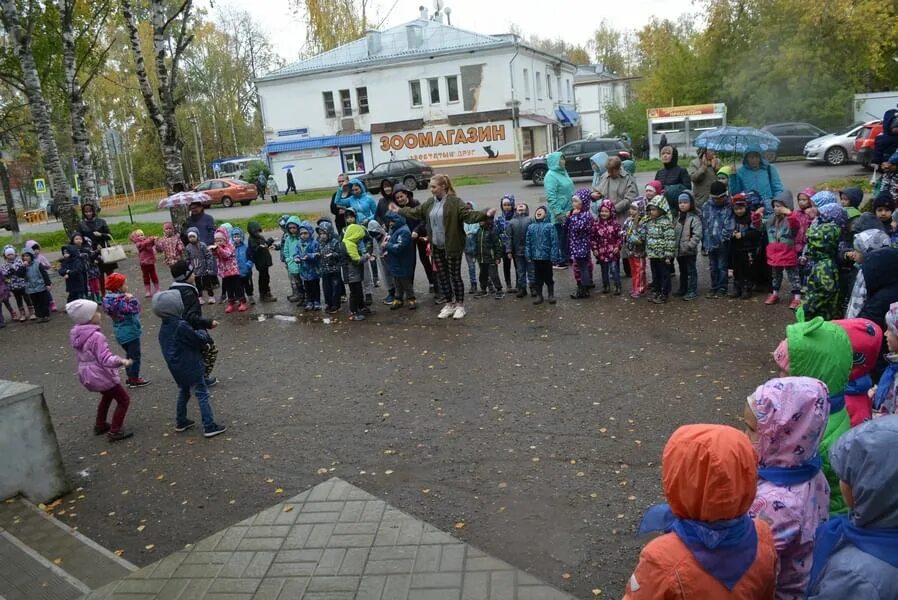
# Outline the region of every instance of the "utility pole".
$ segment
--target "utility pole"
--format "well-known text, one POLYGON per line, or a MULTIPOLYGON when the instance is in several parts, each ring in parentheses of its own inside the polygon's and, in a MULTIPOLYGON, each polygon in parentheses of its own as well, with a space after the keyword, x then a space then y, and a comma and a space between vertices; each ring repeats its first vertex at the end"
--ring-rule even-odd
POLYGON ((198 129, 198 120, 194 112, 189 118, 193 126, 193 130, 195 141, 196 158, 197 158, 198 175, 201 179, 205 179, 205 172, 200 143, 200 137, 198 129))

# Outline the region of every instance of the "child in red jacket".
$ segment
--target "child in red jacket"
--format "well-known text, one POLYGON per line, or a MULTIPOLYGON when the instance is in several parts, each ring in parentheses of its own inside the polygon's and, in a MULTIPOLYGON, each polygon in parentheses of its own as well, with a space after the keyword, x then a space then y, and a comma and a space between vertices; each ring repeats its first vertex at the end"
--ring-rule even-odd
MULTIPOLYGON (((767 233, 768 244, 766 248, 767 263, 772 269, 771 292, 764 304, 771 305, 779 303, 779 290, 785 273, 791 286, 792 298, 789 308, 795 311, 801 303, 801 285, 798 268, 798 253, 796 247, 796 238, 800 230, 800 223, 797 215, 793 211, 793 203, 791 191, 785 190, 772 199, 773 214, 763 222, 763 230, 767 233)), ((763 213, 763 206, 755 211, 752 218, 755 227, 761 229, 763 213)))
POLYGON ((143 277, 146 298, 150 298, 155 293, 160 291, 159 282, 155 267, 156 259, 156 237, 147 237, 140 228, 130 234, 129 239, 134 243, 137 248, 140 267, 143 277))

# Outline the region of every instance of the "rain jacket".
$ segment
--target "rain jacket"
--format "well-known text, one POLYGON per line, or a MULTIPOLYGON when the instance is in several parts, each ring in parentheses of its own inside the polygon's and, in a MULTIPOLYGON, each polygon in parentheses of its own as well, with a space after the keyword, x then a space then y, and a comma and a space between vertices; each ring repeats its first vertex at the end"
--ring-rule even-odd
POLYGON ((107 292, 103 299, 102 307, 104 311, 111 319, 116 340, 119 344, 123 345, 140 338, 142 333, 142 327, 140 318, 141 306, 140 301, 133 296, 120 293, 107 292))
POLYGON ((891 130, 898 122, 898 110, 893 108, 885 111, 882 121, 883 126, 882 133, 875 138, 873 150, 871 154, 871 164, 877 166, 884 162, 888 161, 898 149, 898 135, 893 134, 891 130))
MULTIPOLYGON (((757 458, 745 434, 733 428, 719 425, 687 425, 676 430, 666 444, 662 460, 662 485, 673 516, 689 524, 695 522, 698 527, 719 522, 745 518, 755 496, 757 481, 757 458)), ((770 600, 774 598, 777 557, 772 534, 767 524, 757 519, 748 522, 746 527, 754 527, 757 540, 754 559, 745 569, 731 590, 707 571, 676 529, 654 539, 642 549, 638 563, 626 586, 624 600, 651 600, 666 599, 691 600, 770 600)), ((724 551, 709 550, 696 540, 695 547, 720 561, 724 551)))
POLYGON ((594 189, 597 185, 606 171, 607 162, 609 158, 607 152, 599 152, 590 157, 590 164, 593 171, 593 177, 591 185, 594 189))
POLYGON ((525 255, 529 261, 551 261, 555 263, 561 260, 561 254, 555 228, 549 217, 547 213, 541 220, 534 217, 534 221, 527 228, 525 255))
POLYGON ((24 264, 19 257, 15 257, 10 261, 4 257, 4 262, 0 263, 0 276, 2 276, 11 290, 24 290, 25 286, 24 271, 24 264))
POLYGON ((369 220, 374 219, 377 206, 375 199, 369 194, 365 185, 360 179, 354 178, 349 181, 350 186, 359 186, 362 192, 358 195, 351 194, 346 198, 336 198, 335 203, 338 207, 347 208, 351 208, 356 212, 357 224, 365 225, 369 220))
POLYGON ((162 253, 165 264, 170 267, 183 258, 184 246, 184 242, 175 233, 172 223, 168 222, 163 224, 163 230, 164 236, 161 238, 156 238, 155 247, 156 251, 162 253))
POLYGON ((42 265, 34 256, 33 251, 28 250, 24 251, 31 254, 32 260, 30 265, 24 265, 25 293, 32 294, 36 294, 46 291, 51 284, 47 268, 42 265))
POLYGON ((123 359, 110 351, 107 340, 99 325, 91 323, 75 325, 70 332, 71 347, 75 350, 78 364, 78 375, 80 383, 88 390, 94 392, 103 392, 121 383, 118 369, 123 366, 123 359))
POLYGON ((364 228, 356 223, 347 226, 344 231, 342 243, 341 254, 346 258, 343 260, 342 271, 343 279, 347 284, 361 282, 363 278, 364 271, 363 258, 367 259, 367 255, 363 257, 359 250, 359 242, 365 238, 366 232, 364 228))
POLYGON ((505 254, 510 252, 509 228, 511 221, 515 215, 515 200, 513 195, 505 195, 500 202, 500 209, 494 220, 494 227, 498 230, 505 254), (510 210, 505 210, 504 203, 511 201, 511 206, 510 210))
POLYGON ((525 256, 527 230, 529 226, 535 220, 529 214, 529 206, 524 216, 516 215, 510 220, 507 231, 509 243, 509 251, 516 256, 525 256))
POLYGON ((628 209, 631 202, 636 199, 639 194, 637 186, 634 177, 621 168, 618 177, 612 178, 607 170, 602 176, 598 184, 594 189, 602 194, 602 198, 612 200, 614 204, 614 214, 619 221, 622 220, 628 209))
POLYGON ((702 206, 702 249, 707 252, 725 251, 735 229, 735 215, 729 202, 725 201, 721 204, 717 204, 712 198, 702 206))
POLYGON ((743 164, 729 180, 729 192, 734 195, 741 192, 756 191, 765 202, 765 216, 772 215, 772 199, 785 190, 777 169, 766 160, 760 145, 751 144, 746 147, 743 164), (759 168, 755 170, 751 169, 748 165, 747 155, 754 152, 762 156, 759 168))
POLYGON ((786 377, 772 379, 758 387, 748 399, 749 408, 757 419, 757 439, 753 444, 758 456, 758 487, 749 514, 770 525, 779 559, 776 600, 803 600, 808 585, 816 528, 829 517, 829 486, 820 468, 818 450, 829 412, 828 391, 820 381, 809 377, 786 377))
POLYGON ((79 249, 76 245, 71 244, 63 247, 60 264, 59 275, 65 278, 67 292, 74 293, 87 294, 87 267, 79 249))
MULTIPOLYGON (((188 215, 187 226, 187 231, 191 228, 197 228, 199 240, 208 246, 214 243, 214 235, 216 228, 214 218, 204 211, 199 216, 188 215)), ((186 244, 186 234, 181 240, 186 244)))
POLYGON ((223 278, 240 275, 239 268, 237 262, 235 250, 231 243, 228 232, 224 228, 220 228, 215 234, 215 247, 212 251, 217 260, 219 277, 223 278))
POLYGON ((660 181, 664 187, 663 195, 668 201, 670 209, 675 207, 680 193, 686 190, 690 190, 693 185, 687 170, 678 165, 678 151, 676 147, 673 147, 672 160, 668 163, 663 163, 663 168, 658 170, 655 175, 654 180, 660 181))
POLYGON ((387 264, 389 272, 395 277, 401 279, 414 279, 414 275, 416 259, 416 249, 411 236, 411 232, 404 217, 397 213, 387 212, 384 217, 386 221, 394 223, 385 249, 389 257, 387 264))
MULTIPOLYGON (((473 256, 476 250, 477 233, 481 230, 481 226, 479 222, 477 223, 465 223, 463 226, 463 230, 465 234, 465 247, 464 252, 468 255, 473 256)), ((465 204, 469 204, 471 209, 475 209, 476 205, 473 201, 469 201, 465 204)))
POLYGON ((199 294, 197 288, 192 284, 185 282, 173 282, 169 289, 176 291, 180 294, 182 301, 183 308, 182 317, 193 329, 200 330, 206 330, 212 328, 213 320, 202 317, 202 307, 199 302, 199 294))
POLYGON ((853 352, 853 364, 848 385, 845 392, 846 409, 850 416, 851 427, 855 427, 872 418, 872 404, 868 392, 873 385, 871 375, 876 366, 882 348, 883 332, 878 325, 867 319, 854 318, 832 321, 845 330, 850 339, 853 352))
POLYGON ((622 230, 615 217, 614 209, 615 203, 609 199, 604 199, 600 208, 605 208, 611 211, 612 216, 607 219, 598 218, 593 221, 592 236, 592 250, 597 260, 601 263, 608 263, 618 261, 621 255, 622 235, 622 230))
POLYGON ((323 242, 319 239, 319 271, 321 275, 339 273, 341 269, 343 256, 341 252, 342 243, 335 232, 333 224, 328 221, 322 221, 316 230, 319 234, 324 232, 327 236, 327 241, 323 242))
POLYGON ((581 258, 589 258, 593 243, 593 219, 587 205, 583 204, 581 211, 577 214, 570 213, 565 222, 565 226, 567 233, 568 252, 572 259, 581 258))
POLYGON ((481 228, 475 235, 475 246, 474 251, 478 263, 483 264, 493 264, 502 258, 504 251, 499 232, 493 224, 487 224, 481 228))
POLYGON ((274 240, 265 239, 262 235, 262 227, 257 221, 250 221, 247 226, 248 232, 249 255, 250 259, 257 268, 261 269, 271 267, 273 263, 270 250, 274 240))
POLYGON ((561 165, 562 152, 553 152, 546 157, 548 170, 543 182, 550 218, 553 223, 563 223, 571 209, 572 203, 572 197, 575 191, 574 184, 567 172, 561 165))
POLYGON ((670 217, 668 201, 662 196, 657 196, 647 203, 649 207, 658 207, 662 213, 657 219, 647 215, 644 222, 646 241, 646 257, 659 259, 672 258, 676 256, 676 246, 675 229, 670 217))
MULTIPOLYGON (((800 228, 800 224, 795 211, 786 216, 772 214, 764 220, 763 224, 767 237, 766 256, 767 264, 772 267, 793 267, 798 265, 798 255, 795 245, 796 236, 800 228)), ((776 200, 785 204, 787 208, 792 208, 791 195, 787 191, 781 193, 776 200)), ((752 217, 755 227, 761 227, 761 218, 755 212, 752 217)))
POLYGON ((887 248, 873 252, 860 264, 866 288, 866 299, 857 316, 868 319, 874 322, 884 330, 886 326, 884 317, 892 303, 898 301, 898 248, 887 248))
MULTIPOLYGON (((733 234, 740 233, 741 237, 737 239, 733 237, 730 243, 730 254, 745 253, 752 255, 756 255, 760 247, 761 232, 756 229, 752 224, 751 214, 747 211, 741 217, 733 214, 734 224, 733 234)), ((706 206, 713 203, 713 201, 709 201, 706 206)))
POLYGON ((879 418, 864 424, 849 432, 840 439, 831 451, 832 465, 839 478, 851 486, 855 500, 850 515, 833 519, 818 530, 811 584, 808 590, 808 600, 842 600, 850 598, 883 600, 898 598, 898 515, 898 462, 894 457, 894 450, 898 442, 898 415, 879 418), (861 540, 871 544, 866 551, 857 542, 861 540), (842 530, 846 535, 838 535, 842 530))
POLYGON ((138 232, 132 232, 129 238, 135 245, 138 251, 138 259, 140 265, 155 265, 156 261, 156 249, 155 249, 157 238, 153 237, 148 237, 138 232))
MULTIPOLYGON (((194 243, 186 243, 184 251, 187 262, 189 262, 196 277, 202 277, 212 275, 216 275, 216 263, 214 257, 206 244, 201 241, 194 243)), ((197 228, 191 228, 187 230, 188 235, 192 229, 195 233, 197 228)))
POLYGON ((842 316, 842 309, 839 294, 839 270, 835 259, 838 249, 840 229, 833 223, 812 224, 812 226, 807 230, 805 255, 813 262, 813 267, 809 274, 802 296, 802 307, 804 318, 809 320, 816 316, 821 316, 828 321, 842 316))
POLYGON ((240 228, 234 227, 231 232, 231 239, 234 245, 235 255, 237 262, 239 273, 241 277, 251 276, 253 267, 252 252, 240 228), (241 238, 238 243, 237 237, 241 238))
MULTIPOLYGON (((440 201, 444 203, 443 210, 443 226, 445 237, 444 248, 447 255, 455 255, 460 256, 464 253, 466 237, 463 225, 479 223, 486 218, 486 213, 475 210, 466 206, 464 202, 455 195, 449 194, 440 201)), ((407 206, 400 209, 399 213, 409 220, 425 221, 428 239, 433 243, 433 233, 430 215, 437 200, 432 196, 417 206, 407 206)))
POLYGON ((677 256, 694 256, 698 254, 699 246, 702 241, 702 218, 696 210, 695 200, 690 191, 682 192, 690 196, 690 208, 688 212, 684 213, 678 211, 675 222, 675 234, 677 249, 677 256))
POLYGON ((162 319, 158 336, 162 354, 173 378, 179 387, 195 386, 204 380, 204 366, 202 352, 210 340, 204 330, 194 330, 187 321, 182 318, 184 308, 181 295, 174 290, 169 290, 155 295, 152 301, 152 311, 162 319))
POLYGON ((645 201, 642 199, 640 213, 636 218, 628 216, 622 226, 622 231, 625 251, 628 256, 645 258, 645 249, 646 233, 644 224, 645 218, 645 201))
POLYGON ((309 221, 302 221, 300 225, 300 231, 307 231, 309 235, 307 242, 300 237, 295 249, 294 260, 298 259, 299 269, 300 275, 303 280, 309 281, 318 280, 320 277, 318 269, 320 254, 319 243, 316 238, 314 227, 309 221))
MULTIPOLYGON (((280 256, 281 262, 286 263, 288 273, 292 275, 300 275, 300 264, 293 260, 297 253, 300 241, 298 228, 296 235, 286 232, 282 240, 280 251, 280 256)), ((302 223, 297 216, 290 216, 287 220, 285 227, 285 232, 291 224, 299 228, 302 223)))

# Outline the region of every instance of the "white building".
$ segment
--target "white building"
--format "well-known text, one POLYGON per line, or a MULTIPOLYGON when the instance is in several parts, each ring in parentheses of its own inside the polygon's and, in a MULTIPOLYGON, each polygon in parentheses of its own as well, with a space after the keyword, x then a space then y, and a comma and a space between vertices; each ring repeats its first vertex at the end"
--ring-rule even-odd
POLYGON ((261 102, 266 144, 265 151, 282 190, 286 185, 285 166, 290 165, 299 189, 309 189, 333 186, 337 173, 362 174, 385 160, 415 158, 426 162, 443 172, 516 169, 518 161, 551 150, 564 141, 563 128, 577 125, 573 86, 575 66, 570 62, 529 47, 513 34, 491 36, 474 33, 428 19, 423 11, 420 19, 382 31, 369 31, 366 37, 275 71, 255 81, 261 102))
MULTIPOLYGON (((607 110, 609 106, 625 107, 629 103, 631 96, 631 84, 639 77, 620 77, 607 71, 600 65, 579 65, 577 69, 574 80, 574 92, 576 100, 577 110, 581 118, 581 129, 584 136, 590 134, 600 137, 609 136, 612 126, 608 119, 607 110)), ((631 136, 639 132, 629 132, 631 136)))

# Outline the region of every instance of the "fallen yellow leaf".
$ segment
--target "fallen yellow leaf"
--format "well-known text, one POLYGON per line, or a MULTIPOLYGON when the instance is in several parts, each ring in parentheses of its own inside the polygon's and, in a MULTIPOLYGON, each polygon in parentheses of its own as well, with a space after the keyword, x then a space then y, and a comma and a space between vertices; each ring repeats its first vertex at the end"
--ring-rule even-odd
POLYGON ((265 480, 267 484, 268 483, 273 483, 274 481, 274 479, 273 478, 269 478, 265 480))
POLYGON ((465 527, 465 523, 460 521, 461 522, 456 522, 454 526, 455 529, 462 529, 465 527))
POLYGON ((145 545, 145 550, 151 550, 155 547, 154 544, 147 544, 149 545, 145 545))
POLYGON ((62 558, 57 558, 52 561, 54 565, 59 565, 63 562, 62 558))
POLYGON ((137 528, 138 533, 139 532, 142 532, 145 528, 147 526, 143 525, 139 525, 137 528))
POLYGON ((595 588, 591 590, 594 597, 595 596, 596 597, 602 594, 602 590, 599 588, 595 588))
POLYGON ((283 494, 284 493, 284 489, 282 488, 276 488, 275 492, 273 492, 277 495, 283 494))
POLYGON ((568 580, 572 577, 570 573, 565 572, 565 573, 562 574, 562 578, 566 580, 568 580))
POLYGON ((294 506, 292 505, 287 505, 283 507, 283 512, 288 513, 286 512, 291 512, 294 510, 294 506))
POLYGON ((160 481, 164 480, 165 476, 164 474, 161 474, 157 476, 156 479, 160 481))
POLYGON ((386 470, 385 473, 385 475, 389 475, 393 474, 394 471, 392 470, 386 470))
POLYGON ((115 555, 120 557, 124 555, 125 551, 122 549, 118 549, 114 550, 114 552, 115 555))

